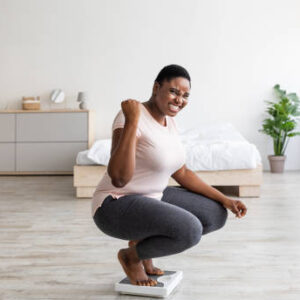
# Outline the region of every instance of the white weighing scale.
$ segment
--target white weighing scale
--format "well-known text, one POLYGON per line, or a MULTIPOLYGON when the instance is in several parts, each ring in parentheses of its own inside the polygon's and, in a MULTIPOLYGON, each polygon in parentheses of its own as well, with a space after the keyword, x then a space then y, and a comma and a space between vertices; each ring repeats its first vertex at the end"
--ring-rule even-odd
POLYGON ((169 271, 165 270, 163 275, 147 275, 152 279, 156 280, 157 284, 153 286, 143 286, 135 285, 131 284, 129 278, 127 277, 116 283, 115 284, 115 291, 116 291, 122 294, 140 295, 145 296, 159 297, 163 298, 168 296, 180 282, 183 276, 183 271, 169 271))

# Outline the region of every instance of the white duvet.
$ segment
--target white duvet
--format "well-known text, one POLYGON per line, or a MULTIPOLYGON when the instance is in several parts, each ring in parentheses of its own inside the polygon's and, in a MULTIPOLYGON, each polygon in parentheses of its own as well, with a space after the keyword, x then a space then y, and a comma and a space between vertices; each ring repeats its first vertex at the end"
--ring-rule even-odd
MULTIPOLYGON (((190 129, 179 131, 180 137, 186 151, 186 166, 193 171, 210 170, 252 169, 257 167, 257 164, 261 164, 261 157, 259 152, 254 144, 250 143, 236 130, 232 124, 227 122, 211 125, 205 125, 190 129)), ((101 139, 94 142, 93 146, 88 150, 79 152, 76 159, 77 165, 91 165, 98 164, 107 166, 110 158, 111 143, 111 139, 101 139)))

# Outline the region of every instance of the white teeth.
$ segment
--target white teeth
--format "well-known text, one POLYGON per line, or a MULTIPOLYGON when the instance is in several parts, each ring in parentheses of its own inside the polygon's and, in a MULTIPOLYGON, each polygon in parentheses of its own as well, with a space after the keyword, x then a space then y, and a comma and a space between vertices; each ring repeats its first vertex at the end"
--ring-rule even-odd
POLYGON ((175 106, 171 104, 169 104, 169 108, 170 106, 171 110, 178 111, 179 109, 179 107, 177 106, 175 106))

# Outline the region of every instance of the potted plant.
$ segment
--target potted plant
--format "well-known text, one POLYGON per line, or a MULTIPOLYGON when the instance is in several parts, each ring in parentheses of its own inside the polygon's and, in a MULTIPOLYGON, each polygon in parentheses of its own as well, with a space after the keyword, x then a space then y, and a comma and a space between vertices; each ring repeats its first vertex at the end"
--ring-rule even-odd
POLYGON ((299 98, 296 93, 291 93, 287 94, 285 90, 280 89, 280 85, 276 84, 273 88, 276 96, 279 101, 274 102, 270 101, 264 101, 269 104, 266 111, 271 117, 263 120, 263 128, 258 131, 268 135, 272 137, 273 141, 274 155, 268 155, 269 163, 270 161, 271 172, 276 173, 282 173, 284 169, 284 165, 286 157, 284 154, 290 138, 300 134, 300 132, 293 131, 297 125, 297 118, 300 114, 299 110, 299 98))

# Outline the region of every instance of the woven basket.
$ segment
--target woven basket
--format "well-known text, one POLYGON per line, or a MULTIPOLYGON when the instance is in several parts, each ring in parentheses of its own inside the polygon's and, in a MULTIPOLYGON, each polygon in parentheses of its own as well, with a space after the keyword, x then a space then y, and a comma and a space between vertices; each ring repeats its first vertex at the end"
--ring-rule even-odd
POLYGON ((40 98, 38 97, 37 96, 35 100, 35 97, 23 97, 22 100, 22 109, 25 110, 40 110, 40 98))

